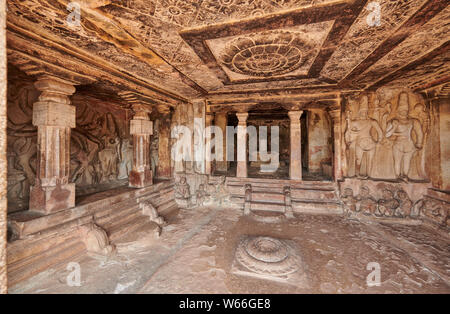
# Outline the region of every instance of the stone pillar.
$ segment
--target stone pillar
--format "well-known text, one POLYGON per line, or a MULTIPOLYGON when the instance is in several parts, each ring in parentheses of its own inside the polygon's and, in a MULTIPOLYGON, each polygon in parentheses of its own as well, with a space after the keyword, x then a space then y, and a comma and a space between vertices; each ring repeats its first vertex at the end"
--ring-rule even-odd
POLYGON ((290 168, 289 172, 291 180, 302 180, 302 158, 301 145, 301 125, 300 118, 303 112, 304 111, 289 111, 288 115, 290 119, 290 168))
POLYGON ((210 128, 208 128, 212 126, 212 121, 214 117, 211 113, 207 113, 205 116, 205 132, 209 133, 205 134, 205 174, 210 175, 211 175, 212 171, 211 151, 212 143, 213 139, 211 139, 211 135, 210 128))
POLYGON ((134 105, 132 110, 136 113, 130 123, 130 133, 133 137, 133 168, 129 176, 129 187, 142 188, 153 184, 150 156, 150 138, 153 132, 153 124, 150 120, 149 114, 151 113, 151 109, 143 105, 134 105))
POLYGON ((226 130, 227 126, 227 113, 216 113, 215 116, 215 126, 221 129, 223 136, 223 141, 222 145, 223 149, 223 160, 221 161, 216 161, 216 170, 222 172, 227 172, 228 170, 228 162, 226 158, 227 150, 226 152, 227 146, 226 140, 227 136, 226 130))
POLYGON ((0 294, 7 294, 7 264, 6 254, 7 232, 7 161, 6 157, 7 151, 6 141, 7 137, 6 125, 7 127, 6 104, 7 100, 6 96, 7 86, 6 35, 6 1, 2 0, 0 2, 0 294))
POLYGON ((170 149, 171 121, 171 117, 170 108, 166 108, 164 109, 158 109, 161 114, 160 118, 159 131, 158 154, 158 164, 156 173, 158 177, 163 178, 171 178, 171 153, 170 149))
POLYGON ((237 140, 237 168, 236 177, 247 178, 247 158, 248 160, 247 151, 247 119, 249 114, 247 113, 235 113, 239 121, 238 123, 237 140))
POLYGON ((75 88, 72 83, 52 76, 45 75, 39 78, 35 84, 36 89, 40 91, 39 101, 33 104, 33 125, 37 126, 38 131, 37 148, 38 152, 37 163, 36 180, 35 185, 31 187, 29 210, 36 211, 44 214, 48 214, 75 206, 75 184, 69 183, 70 171, 70 150, 71 128, 74 128, 76 124, 76 114, 75 107, 70 105, 70 101, 69 96, 75 92, 75 88))
POLYGON ((334 147, 333 164, 334 180, 339 181, 343 179, 342 162, 343 164, 342 155, 343 155, 342 148, 342 137, 341 114, 341 108, 335 108, 328 111, 332 120, 333 128, 334 147))

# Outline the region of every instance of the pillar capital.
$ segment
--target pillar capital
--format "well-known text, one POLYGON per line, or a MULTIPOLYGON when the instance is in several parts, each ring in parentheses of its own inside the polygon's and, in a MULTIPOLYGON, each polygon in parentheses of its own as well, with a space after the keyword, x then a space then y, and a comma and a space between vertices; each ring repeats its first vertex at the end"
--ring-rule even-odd
POLYGON ((339 108, 330 108, 328 111, 329 114, 333 121, 339 121, 341 117, 341 109, 339 108))
POLYGON ((239 112, 237 113, 236 114, 236 115, 239 121, 239 123, 243 123, 247 121, 249 114, 248 112, 239 112))
POLYGON ((289 111, 288 114, 289 117, 292 123, 294 121, 299 121, 302 114, 303 114, 303 110, 295 110, 293 111, 289 111))
POLYGON ((214 118, 214 114, 212 113, 206 113, 205 118, 205 125, 210 126, 214 118))

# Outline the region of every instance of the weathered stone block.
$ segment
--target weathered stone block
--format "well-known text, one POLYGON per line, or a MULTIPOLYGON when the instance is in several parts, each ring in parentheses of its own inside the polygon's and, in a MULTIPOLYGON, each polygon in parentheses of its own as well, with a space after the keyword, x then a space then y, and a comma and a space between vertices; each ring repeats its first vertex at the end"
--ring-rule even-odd
POLYGON ((76 109, 74 106, 68 105, 49 102, 36 102, 33 106, 33 125, 37 126, 41 125, 50 126, 57 126, 75 128, 76 124, 76 109))
POLYGON ((148 169, 141 172, 133 171, 130 172, 129 177, 129 187, 142 188, 153 184, 153 180, 152 173, 151 169, 148 169))
POLYGON ((35 186, 31 187, 30 194, 30 210, 36 211, 47 215, 64 209, 71 208, 75 206, 75 184, 71 183, 70 184, 58 185, 49 187, 35 186))
POLYGON ((153 134, 153 122, 148 120, 131 120, 130 123, 130 134, 134 135, 137 134, 153 134))

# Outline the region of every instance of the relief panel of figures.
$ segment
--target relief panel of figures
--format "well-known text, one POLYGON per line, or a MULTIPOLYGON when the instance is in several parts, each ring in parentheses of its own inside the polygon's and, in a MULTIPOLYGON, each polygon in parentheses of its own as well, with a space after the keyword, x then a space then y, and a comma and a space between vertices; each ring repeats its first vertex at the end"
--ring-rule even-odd
POLYGON ((370 178, 375 179, 413 181, 423 182, 428 180, 427 160, 429 151, 430 117, 429 110, 420 96, 405 90, 394 90, 385 88, 373 93, 363 94, 356 98, 348 98, 345 109, 345 127, 344 138, 346 146, 347 177, 370 178))
MULTIPOLYGON (((125 184, 132 166, 132 143, 129 138, 128 130, 127 115, 125 110, 82 95, 75 95, 72 100, 77 112, 77 127, 72 130, 71 145, 71 182, 76 182, 78 195, 88 193, 96 192, 108 186, 125 184)), ((32 81, 20 80, 9 80, 8 85, 8 206, 8 212, 23 210, 28 208, 30 186, 35 182, 37 154, 37 130, 32 124, 32 106, 37 100, 39 93, 34 87, 32 81)))

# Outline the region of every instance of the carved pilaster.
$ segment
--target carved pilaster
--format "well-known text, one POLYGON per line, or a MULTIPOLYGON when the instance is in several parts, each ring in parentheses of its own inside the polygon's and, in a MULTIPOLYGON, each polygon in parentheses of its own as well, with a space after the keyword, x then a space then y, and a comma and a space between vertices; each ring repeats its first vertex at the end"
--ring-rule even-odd
POLYGON ((129 175, 129 186, 131 187, 140 188, 148 186, 153 184, 153 180, 150 159, 150 138, 153 133, 153 124, 150 120, 149 114, 151 113, 151 109, 149 107, 142 104, 134 104, 133 107, 135 114, 133 118, 130 122, 130 133, 133 137, 133 168, 129 175))
POLYGON ((237 140, 237 171, 236 176, 238 177, 247 178, 247 126, 248 112, 242 113, 235 113, 239 121, 238 123, 237 140))
POLYGON ((342 168, 343 160, 342 155, 343 157, 342 144, 342 129, 341 116, 341 112, 340 108, 333 108, 328 112, 332 120, 333 126, 334 149, 333 164, 334 180, 339 181, 343 179, 343 173, 342 168))
POLYGON ((33 125, 37 126, 38 132, 38 149, 37 172, 35 185, 31 187, 30 198, 30 210, 36 211, 46 214, 75 206, 75 184, 69 183, 70 169, 70 148, 71 128, 75 128, 76 120, 75 107, 70 105, 70 101, 69 96, 75 92, 75 88, 72 83, 52 76, 44 75, 37 80, 35 86, 41 93, 38 102, 34 103, 33 108, 33 125))
POLYGON ((288 115, 290 119, 290 167, 289 172, 291 180, 302 180, 302 160, 301 155, 302 157, 301 146, 301 125, 300 118, 303 112, 304 111, 298 110, 300 111, 289 111, 288 115))
POLYGON ((207 113, 205 116, 205 129, 208 134, 206 134, 205 151, 205 174, 210 175, 212 171, 211 151, 212 143, 211 134, 211 130, 212 122, 214 117, 211 113, 207 113))

